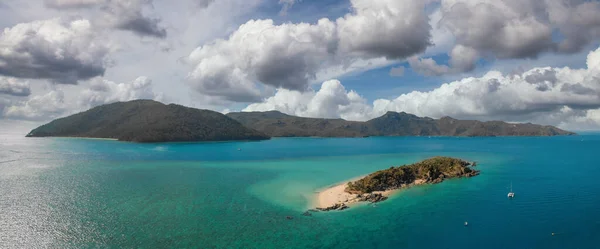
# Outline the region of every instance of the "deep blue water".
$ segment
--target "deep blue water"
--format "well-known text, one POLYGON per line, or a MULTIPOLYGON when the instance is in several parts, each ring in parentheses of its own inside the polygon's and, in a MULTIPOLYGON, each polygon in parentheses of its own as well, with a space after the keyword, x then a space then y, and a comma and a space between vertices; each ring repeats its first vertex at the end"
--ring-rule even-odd
POLYGON ((53 138, 26 138, 5 134, 0 137, 0 248, 247 248, 600 248, 600 162, 600 135, 591 133, 577 136, 557 137, 520 137, 470 138, 440 137, 301 138, 283 138, 260 142, 137 144, 100 140, 53 138), (476 161, 482 174, 474 178, 449 180, 437 185, 421 186, 402 191, 376 207, 363 205, 340 212, 316 213, 311 218, 300 215, 311 206, 315 191, 376 170, 414 162, 436 155, 451 156, 476 161), (511 181, 517 197, 512 200, 506 198, 511 181))

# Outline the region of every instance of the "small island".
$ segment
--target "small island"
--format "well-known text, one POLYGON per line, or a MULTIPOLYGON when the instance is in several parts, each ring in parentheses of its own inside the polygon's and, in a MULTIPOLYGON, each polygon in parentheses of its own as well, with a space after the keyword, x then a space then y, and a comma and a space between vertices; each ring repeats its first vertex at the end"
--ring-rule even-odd
POLYGON ((462 177, 471 177, 479 174, 478 170, 473 169, 476 164, 459 159, 447 157, 435 157, 413 164, 400 166, 378 171, 368 175, 362 178, 332 187, 323 191, 318 194, 318 206, 316 209, 321 211, 342 210, 347 209, 349 204, 361 202, 369 202, 373 203, 386 200, 390 194, 396 190, 422 184, 434 184, 442 182, 446 179, 462 177))

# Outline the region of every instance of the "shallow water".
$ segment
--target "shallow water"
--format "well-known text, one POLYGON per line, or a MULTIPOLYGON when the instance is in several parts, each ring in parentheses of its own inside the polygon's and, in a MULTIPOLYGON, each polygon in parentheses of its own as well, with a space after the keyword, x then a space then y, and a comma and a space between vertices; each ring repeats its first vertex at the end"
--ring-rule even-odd
POLYGON ((55 138, 26 138, 5 134, 0 137, 0 248, 35 248, 39 247, 70 248, 92 247, 99 248, 158 248, 162 247, 223 248, 597 248, 600 241, 600 193, 600 165, 596 159, 600 146, 600 134, 588 134, 568 137, 480 138, 428 137, 316 138, 282 138, 259 142, 138 144, 98 140, 55 138), (474 178, 449 180, 436 185, 421 186, 402 191, 375 207, 363 205, 340 212, 318 213, 306 218, 300 214, 310 208, 315 191, 376 170, 414 162, 436 155, 452 156, 477 161, 482 174, 474 178), (517 197, 512 200, 505 198, 511 182, 517 197))

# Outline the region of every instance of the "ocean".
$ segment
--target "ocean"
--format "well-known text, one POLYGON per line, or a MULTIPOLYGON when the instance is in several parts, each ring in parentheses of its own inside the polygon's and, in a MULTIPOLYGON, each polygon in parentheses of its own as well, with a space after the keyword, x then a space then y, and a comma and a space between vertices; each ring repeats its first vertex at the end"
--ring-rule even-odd
POLYGON ((481 137, 477 138, 433 137, 305 138, 279 138, 258 142, 177 143, 141 144, 104 140, 59 138, 25 138, 20 135, 3 134, 0 138, 0 248, 419 248, 600 248, 600 134, 590 133, 574 136, 550 137, 481 137), (415 162, 438 155, 455 157, 477 162, 481 175, 472 178, 452 179, 439 184, 419 186, 401 191, 375 206, 363 204, 343 211, 314 213, 308 217, 301 214, 313 207, 315 193, 321 189, 381 169, 415 162), (516 194, 514 199, 507 198, 511 183, 516 194))

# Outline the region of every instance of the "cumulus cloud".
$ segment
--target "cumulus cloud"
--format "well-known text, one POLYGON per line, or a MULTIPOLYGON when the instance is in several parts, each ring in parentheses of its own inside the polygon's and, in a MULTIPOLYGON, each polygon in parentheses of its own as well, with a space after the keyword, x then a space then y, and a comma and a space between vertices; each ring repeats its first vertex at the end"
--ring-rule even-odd
POLYGON ((146 77, 141 76, 130 82, 124 83, 118 83, 98 77, 91 80, 85 84, 80 85, 88 88, 82 91, 77 90, 79 95, 67 95, 66 93, 72 92, 73 88, 69 89, 49 84, 50 88, 45 93, 37 95, 30 95, 28 99, 22 100, 19 98, 5 98, 0 93, 0 116, 7 119, 18 120, 45 121, 88 109, 95 106, 121 101, 127 101, 139 99, 150 99, 160 101, 164 99, 163 94, 154 92, 152 86, 152 81, 146 77))
POLYGON ((410 67, 416 72, 423 75, 428 76, 439 76, 448 73, 451 69, 445 65, 438 65, 433 59, 429 58, 422 59, 424 58, 411 57, 408 60, 410 67))
POLYGON ((144 14, 143 9, 152 7, 152 0, 120 0, 118 1, 111 1, 105 6, 103 8, 107 13, 107 20, 116 28, 123 30, 131 31, 142 36, 150 36, 160 38, 164 38, 168 35, 166 29, 160 25, 161 19, 157 17, 152 17, 144 14))
POLYGON ((312 91, 302 92, 279 89, 275 95, 266 99, 261 103, 251 104, 242 111, 265 111, 276 110, 293 115, 309 117, 337 118, 341 117, 346 119, 355 120, 363 120, 370 114, 371 110, 365 99, 360 96, 355 92, 346 90, 339 80, 331 80, 323 83, 319 91, 312 91))
POLYGON ((6 28, 0 36, 0 75, 22 78, 39 79, 47 79, 56 83, 71 84, 76 84, 79 80, 83 80, 98 76, 103 75, 106 69, 106 60, 110 50, 109 44, 101 39, 88 20, 77 20, 68 22, 58 19, 49 19, 51 20, 36 21, 28 23, 21 23, 11 28, 6 28))
POLYGON ((188 75, 189 83, 201 93, 219 96, 234 101, 244 101, 260 98, 262 94, 258 88, 260 83, 270 88, 279 88, 302 91, 307 90, 310 83, 316 79, 316 75, 330 68, 342 65, 351 65, 358 60, 381 59, 401 59, 421 52, 430 45, 429 24, 427 15, 423 12, 424 2, 418 1, 402 0, 398 1, 386 0, 369 1, 365 0, 351 0, 353 12, 334 21, 324 18, 314 24, 302 23, 285 23, 276 26, 272 20, 251 20, 242 25, 226 39, 221 39, 197 48, 186 59, 194 68, 188 75))
POLYGON ((300 93, 281 89, 272 97, 260 103, 250 105, 243 111, 259 111, 276 110, 295 115, 311 117, 326 117, 331 118, 340 117, 351 120, 365 120, 382 115, 388 111, 402 111, 418 115, 439 118, 445 116, 459 118, 488 120, 493 119, 524 122, 529 121, 557 125, 566 128, 585 129, 600 126, 600 68, 600 48, 588 54, 586 69, 557 68, 535 68, 520 74, 506 75, 496 71, 491 71, 481 77, 471 77, 444 84, 429 92, 415 91, 401 95, 393 99, 377 99, 371 105, 353 91, 347 92, 339 81, 326 81, 318 92, 300 93))
POLYGON ((571 53, 578 52, 600 37, 600 18, 597 14, 600 10, 600 2, 594 1, 572 0, 564 1, 558 0, 441 0, 440 12, 442 16, 437 25, 451 32, 455 38, 455 46, 449 53, 451 59, 448 73, 466 72, 474 69, 476 62, 481 56, 502 59, 534 58, 545 52, 571 53))
POLYGON ((423 12, 425 1, 399 0, 351 0, 354 12, 336 20, 340 49, 345 52, 362 58, 383 57, 394 59, 401 59, 424 51, 431 43, 429 17, 423 12))
MULTIPOLYGON (((161 19, 144 13, 144 9, 153 9, 152 0, 46 0, 45 3, 47 7, 58 9, 67 9, 65 10, 88 8, 97 8, 104 14, 102 19, 98 20, 101 24, 105 24, 118 29, 123 30, 130 31, 141 36, 147 36, 161 38, 165 38, 167 34, 166 29, 160 25, 161 19)), ((209 5, 210 1, 203 0, 201 4, 209 5)))
POLYGON ((548 119, 554 114, 564 112, 565 108, 572 110, 580 110, 581 112, 568 112, 572 114, 587 115, 587 112, 600 108, 600 68, 598 64, 600 57, 600 48, 588 55, 588 69, 552 68, 536 68, 517 75, 504 75, 499 72, 492 71, 479 78, 468 78, 445 84, 431 92, 413 92, 404 94, 393 100, 377 100, 374 104, 374 111, 380 113, 388 110, 397 111, 404 111, 426 116, 439 117, 448 115, 463 118, 495 118, 518 121, 535 120, 543 123, 562 124, 556 119, 548 119))
POLYGON ((125 83, 117 83, 104 79, 99 78, 91 80, 89 85, 89 89, 84 90, 79 97, 79 105, 87 108, 120 101, 128 101, 138 99, 145 99, 160 100, 162 99, 162 95, 153 91, 152 86, 152 81, 146 77, 141 76, 131 82, 125 83))
POLYGON ((0 94, 13 95, 11 96, 25 97, 30 95, 31 93, 30 87, 28 82, 13 78, 0 76, 0 94))
POLYGON ((45 120, 58 117, 65 113, 68 109, 65 103, 65 96, 63 91, 59 90, 52 90, 43 95, 34 96, 26 101, 19 101, 11 103, 4 108, 3 116, 8 119, 29 120, 45 120))

